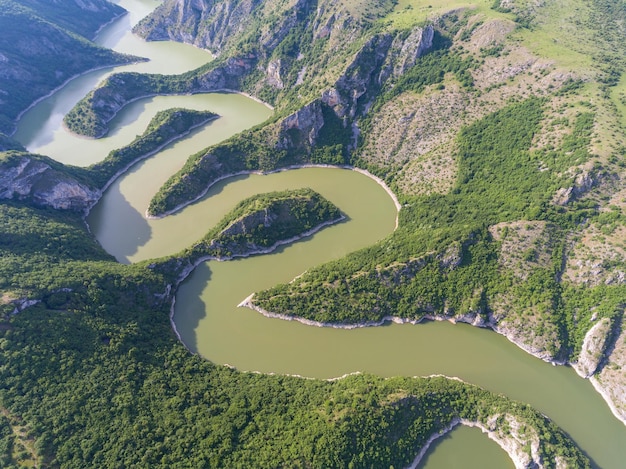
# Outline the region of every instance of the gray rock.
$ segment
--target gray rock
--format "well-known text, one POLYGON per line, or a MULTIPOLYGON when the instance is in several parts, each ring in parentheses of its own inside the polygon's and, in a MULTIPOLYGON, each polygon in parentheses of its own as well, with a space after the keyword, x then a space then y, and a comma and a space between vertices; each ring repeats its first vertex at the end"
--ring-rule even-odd
POLYGON ((19 156, 12 156, 7 160, 0 162, 0 198, 24 200, 42 206, 47 206, 57 209, 83 211, 95 204, 101 195, 100 191, 92 189, 69 176, 53 168, 48 164, 29 155, 24 154, 19 156))

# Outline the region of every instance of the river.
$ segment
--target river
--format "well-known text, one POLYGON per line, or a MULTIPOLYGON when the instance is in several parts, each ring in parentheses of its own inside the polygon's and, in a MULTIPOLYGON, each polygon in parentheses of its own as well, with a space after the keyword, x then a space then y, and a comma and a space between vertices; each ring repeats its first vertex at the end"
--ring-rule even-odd
MULTIPOLYGON (((444 374, 457 377, 533 405, 563 427, 601 468, 621 468, 626 458, 626 427, 614 417, 590 383, 578 377, 570 368, 552 366, 527 354, 501 336, 486 330, 443 322, 344 330, 306 326, 296 322, 271 319, 237 305, 251 293, 291 279, 313 266, 372 244, 388 235, 394 228, 396 212, 390 197, 375 181, 354 171, 325 168, 308 168, 267 175, 241 176, 217 183, 205 198, 173 216, 158 220, 146 220, 143 214, 153 194, 171 174, 179 169, 190 154, 265 120, 272 112, 266 106, 238 94, 216 94, 158 97, 140 100, 125 108, 113 122, 110 134, 102 140, 81 139, 62 129, 62 115, 111 71, 130 70, 176 74, 198 66, 211 59, 208 53, 180 43, 144 43, 128 33, 130 26, 159 3, 151 0, 123 0, 118 3, 132 12, 104 29, 98 38, 99 43, 120 51, 152 58, 151 62, 95 71, 79 77, 28 111, 21 120, 15 137, 31 150, 48 155, 65 163, 87 165, 104 158, 108 152, 130 142, 159 110, 177 106, 212 110, 222 116, 138 165, 112 185, 87 218, 91 229, 103 246, 121 262, 128 263, 174 253, 198 239, 241 199, 258 192, 307 186, 318 191, 339 206, 349 219, 271 254, 228 262, 211 262, 201 265, 178 290, 174 322, 187 348, 218 364, 229 364, 243 370, 300 375, 327 379, 359 370, 383 376, 444 374)), ((513 466, 505 453, 476 429, 457 429, 434 446, 420 467, 431 469, 462 467, 500 468, 513 466)))

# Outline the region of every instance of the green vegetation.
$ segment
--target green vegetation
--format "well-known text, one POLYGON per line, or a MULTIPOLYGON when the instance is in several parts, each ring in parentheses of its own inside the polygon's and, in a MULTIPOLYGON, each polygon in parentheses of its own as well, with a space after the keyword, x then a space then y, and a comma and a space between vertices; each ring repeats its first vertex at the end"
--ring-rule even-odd
POLYGON ((209 111, 198 111, 185 109, 171 108, 157 113, 141 136, 136 137, 129 145, 118 150, 113 150, 104 160, 89 167, 86 171, 98 188, 102 188, 120 172, 141 159, 153 154, 167 144, 183 136, 194 128, 204 124, 219 116, 209 111))
MULTIPOLYGON (((438 113, 428 111, 459 103, 468 116, 432 147, 450 157, 456 179, 448 192, 417 196, 398 192, 402 207, 397 232, 376 245, 311 270, 293 282, 257 294, 256 301, 263 309, 334 323, 375 321, 391 315, 414 319, 430 316, 500 322, 525 343, 537 343, 553 359, 572 360, 578 355, 585 334, 598 318, 610 318, 614 330, 621 324, 626 288, 619 280, 590 286, 564 279, 571 239, 593 226, 603 237, 618 233, 624 223, 621 207, 604 209, 623 177, 623 128, 612 126, 622 109, 624 2, 515 2, 503 9, 501 2, 480 1, 476 12, 445 14, 436 20, 435 50, 405 67, 404 42, 418 21, 466 3, 448 0, 434 6, 418 0, 393 2, 346 1, 301 11, 279 2, 262 2, 242 21, 239 35, 224 34, 220 59, 181 76, 118 74, 83 99, 66 118, 67 126, 85 135, 101 136, 122 104, 141 96, 230 88, 250 92, 277 106, 274 120, 193 156, 150 202, 150 214, 165 214, 199 196, 218 178, 244 171, 268 171, 296 163, 354 164, 371 170, 397 189, 400 169, 412 162, 362 161, 359 153, 381 108, 408 95, 428 98, 430 89, 451 100, 416 100, 416 109, 400 109, 391 124, 400 129, 411 113, 424 113, 423 120, 437 120, 438 113), (517 252, 513 269, 503 249, 515 223, 544 224, 544 239, 517 252), (284 126, 284 118, 307 105, 312 114, 301 114, 296 125, 284 126), (553 12, 566 8, 578 16, 575 29, 553 12), (271 61, 282 84, 270 83, 267 72, 271 61), (517 23, 514 42, 505 37, 511 19, 517 23), (499 224, 506 226, 498 240, 490 229, 499 224), (493 28, 475 38, 482 25, 493 28), (606 134, 611 144, 600 152, 606 134), (555 204, 555 194, 567 194, 555 204)), ((30 430, 36 452, 53 466, 196 467, 371 467, 406 466, 426 440, 460 417, 483 422, 510 414, 537 432, 544 461, 566 456, 570 467, 589 467, 589 463, 558 428, 530 408, 463 383, 442 378, 420 379, 355 376, 333 382, 240 373, 191 356, 175 338, 168 319, 177 272, 203 255, 229 256, 268 246, 339 216, 336 209, 309 191, 262 195, 244 202, 206 237, 177 256, 125 267, 115 262, 91 237, 79 216, 8 201, 0 202, 0 407, 30 430), (266 224, 267 214, 276 212, 278 223, 266 224)), ((101 188, 120 170, 179 134, 211 117, 210 113, 170 110, 157 116, 144 135, 91 169, 52 167, 101 188)), ((24 30, 36 40, 48 26, 28 10, 0 0, 8 38, 24 30), (23 22, 39 25, 36 32, 24 29, 23 22)), ((21 94, 21 81, 12 78, 17 97, 0 114, 0 130, 8 132, 17 113, 55 84, 47 77, 21 94)), ((13 464, 27 457, 11 435, 14 424, 0 415, 0 464, 13 464)), ((95 60, 67 57, 89 67, 124 58, 99 51, 78 37, 54 27, 51 38, 70 37, 95 60)), ((611 270, 624 264, 607 258, 599 268, 611 270)), ((80 71, 66 67, 57 84, 80 71)), ((56 56, 44 55, 44 65, 57 60, 56 56)), ((5 153, 2 158, 10 163, 17 153, 5 153)))
POLYGON ((271 248, 277 244, 306 233, 324 224, 335 222, 342 218, 339 209, 310 188, 291 191, 275 192, 257 195, 240 202, 232 211, 197 244, 191 247, 182 257, 195 258, 207 256, 222 257, 230 257, 234 255, 244 255, 259 249, 264 250, 271 248))
POLYGON ((26 109, 36 100, 46 95, 72 77, 93 68, 136 61, 136 57, 127 56, 97 46, 76 33, 64 28, 68 22, 68 18, 61 22, 61 16, 72 15, 71 11, 81 10, 81 18, 90 18, 89 24, 74 23, 77 29, 86 32, 106 23, 115 15, 119 14, 119 7, 108 7, 108 12, 88 13, 71 2, 65 2, 62 6, 34 0, 26 1, 0 0, 0 28, 3 32, 0 42, 0 52, 3 62, 9 62, 11 66, 8 72, 0 74, 0 89, 4 91, 2 95, 3 104, 0 114, 0 132, 11 134, 14 129, 14 123, 20 113, 26 109), (59 25, 50 22, 50 20, 60 20, 59 25))

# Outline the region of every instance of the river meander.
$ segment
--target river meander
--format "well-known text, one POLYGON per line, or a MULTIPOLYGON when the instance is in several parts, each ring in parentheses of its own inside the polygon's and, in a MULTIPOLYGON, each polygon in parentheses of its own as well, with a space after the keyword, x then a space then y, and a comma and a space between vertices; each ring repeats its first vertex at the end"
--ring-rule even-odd
MULTIPOLYGON (((16 137, 31 150, 46 154, 66 163, 85 165, 101 160, 110 150, 123 146, 140 134, 156 111, 175 106, 212 110, 223 116, 138 165, 112 185, 87 219, 90 227, 103 246, 122 262, 134 262, 177 252, 199 238, 241 199, 258 192, 308 186, 328 197, 348 215, 348 221, 332 226, 302 241, 280 248, 275 253, 227 262, 209 262, 200 266, 182 285, 176 297, 175 325, 186 347, 219 364, 229 364, 241 370, 291 374, 328 379, 359 370, 383 376, 444 374, 457 377, 528 403, 557 421, 593 459, 599 468, 620 468, 626 460, 626 427, 614 417, 601 397, 569 368, 552 366, 527 354, 501 336, 486 330, 442 322, 344 330, 306 326, 296 322, 271 319, 237 305, 251 293, 291 279, 314 266, 376 242, 393 231, 396 213, 389 195, 374 180, 353 171, 325 168, 308 168, 267 175, 238 176, 214 185, 205 198, 173 216, 158 220, 146 220, 143 214, 151 197, 166 179, 181 166, 190 154, 266 119, 272 113, 266 106, 238 94, 157 97, 137 101, 123 110, 113 123, 109 137, 98 141, 78 138, 62 130, 61 117, 90 89, 111 70, 99 70, 76 79, 23 115, 16 137)), ((146 44, 127 34, 130 26, 159 3, 152 0, 124 0, 117 2, 133 12, 102 31, 100 42, 112 48, 161 60, 129 66, 140 71, 178 73, 198 66, 210 59, 206 53, 192 47, 173 43, 146 44)), ((475 429, 457 429, 433 449, 422 466, 429 469, 457 467, 503 468, 513 466, 504 452, 475 429)))

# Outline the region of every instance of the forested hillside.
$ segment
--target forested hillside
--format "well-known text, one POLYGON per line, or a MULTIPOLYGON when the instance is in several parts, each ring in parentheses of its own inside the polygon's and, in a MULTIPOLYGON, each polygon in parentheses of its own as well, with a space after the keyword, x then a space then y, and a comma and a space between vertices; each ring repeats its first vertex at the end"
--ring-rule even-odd
MULTIPOLYGON (((397 231, 381 242, 338 260, 311 269, 293 281, 253 295, 255 305, 284 316, 341 326, 390 320, 448 319, 493 329, 533 355, 556 364, 572 364, 581 376, 591 377, 619 419, 626 420, 626 332, 624 316, 626 301, 626 163, 625 2, 604 0, 451 2, 342 0, 167 0, 134 29, 148 40, 174 39, 209 49, 217 58, 199 69, 178 76, 129 73, 111 76, 79 103, 64 121, 71 130, 94 137, 106 135, 110 119, 131 100, 156 94, 195 93, 228 89, 247 93, 275 107, 270 121, 192 156, 150 202, 150 215, 163 216, 198 198, 217 180, 238 172, 275 170, 301 164, 345 165, 369 170, 389 186, 401 204, 397 231)), ((363 374, 327 381, 241 372, 209 362, 185 349, 171 329, 170 315, 176 287, 198 258, 271 246, 339 216, 335 208, 308 191, 248 200, 193 246, 171 257, 121 266, 100 247, 84 223, 84 214, 118 173, 175 137, 212 118, 212 114, 173 109, 157 115, 145 133, 92 168, 73 168, 27 152, 0 134, 0 187, 0 465, 4 467, 407 467, 432 439, 460 422, 488 429, 520 467, 591 467, 591 462, 550 419, 526 405, 457 380, 441 377, 384 379, 363 374), (58 185, 84 192, 80 197, 56 199, 58 185), (269 209, 295 224, 264 224, 269 209)), ((10 133, 19 112, 76 73, 107 63, 131 60, 96 47, 85 38, 120 12, 102 1, 45 4, 37 1, 0 0, 0 132, 10 133), (67 17, 78 11, 83 21, 73 24, 67 17)))
POLYGON ((123 9, 104 0, 90 0, 86 2, 67 1, 62 3, 33 0, 1 0, 0 5, 0 107, 0 132, 10 134, 14 131, 15 119, 36 100, 44 96, 74 76, 94 68, 137 60, 97 46, 90 41, 101 26, 124 13, 123 9))
POLYGON ((219 58, 197 71, 178 76, 123 75, 112 78, 85 98, 77 107, 83 116, 106 122, 125 101, 147 94, 234 88, 260 97, 275 106, 274 121, 193 156, 154 198, 148 210, 153 214, 166 213, 201 194, 214 180, 242 170, 271 170, 289 165, 314 163, 349 164, 370 170, 390 184, 403 205, 398 232, 384 243, 308 273, 294 282, 257 295, 258 306, 284 314, 333 323, 377 321, 388 316, 452 318, 490 327, 538 357, 559 363, 581 363, 578 369, 585 376, 596 374, 622 416, 625 379, 613 371, 624 363, 623 336, 626 264, 621 255, 624 136, 624 29, 626 8, 622 2, 595 0, 572 8, 563 4, 506 1, 432 12, 421 3, 329 3, 314 9, 312 2, 204 2, 201 10, 188 2, 166 2, 135 29, 147 38, 174 38, 210 48, 219 58), (584 342, 596 322, 604 317, 610 326, 601 329, 606 340, 584 342), (312 287, 319 298, 310 302, 312 287))

